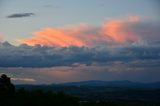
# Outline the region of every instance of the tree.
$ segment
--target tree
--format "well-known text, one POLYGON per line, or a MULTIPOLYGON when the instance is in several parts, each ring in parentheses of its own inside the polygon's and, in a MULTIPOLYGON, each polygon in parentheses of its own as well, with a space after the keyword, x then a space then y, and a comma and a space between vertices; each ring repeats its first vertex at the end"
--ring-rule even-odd
POLYGON ((6 77, 8 76, 4 74, 2 74, 0 78, 0 95, 1 97, 6 96, 13 96, 15 93, 15 87, 11 82, 10 77, 6 77))

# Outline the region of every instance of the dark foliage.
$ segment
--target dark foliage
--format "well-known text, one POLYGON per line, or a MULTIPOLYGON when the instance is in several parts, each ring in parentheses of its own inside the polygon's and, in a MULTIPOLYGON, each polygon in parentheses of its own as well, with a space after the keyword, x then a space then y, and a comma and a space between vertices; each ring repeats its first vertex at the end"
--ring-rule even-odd
POLYGON ((67 95, 63 92, 62 91, 56 92, 54 93, 53 91, 35 90, 30 91, 23 89, 25 88, 18 89, 20 90, 15 91, 15 87, 14 86, 11 82, 9 77, 8 77, 4 74, 3 74, 0 79, 0 106, 78 106, 79 104, 79 100, 78 98, 73 96, 67 95))
POLYGON ((65 92, 59 92, 55 93, 51 91, 44 91, 40 90, 28 91, 24 89, 21 89, 17 90, 14 96, 10 97, 4 97, 2 98, 1 96, 0 106, 77 106, 79 105, 78 98, 76 97, 70 96, 63 93, 65 92))
POLYGON ((160 95, 160 90, 152 90, 132 89, 124 88, 122 89, 118 88, 118 91, 116 88, 96 87, 72 87, 74 86, 67 87, 63 86, 59 87, 54 86, 54 89, 49 87, 45 88, 43 86, 43 89, 41 88, 42 86, 35 89, 34 90, 32 85, 32 89, 27 89, 22 87, 18 89, 15 92, 14 86, 11 82, 9 77, 3 74, 0 79, 0 106, 160 106, 160 101, 159 103, 160 95), (66 92, 64 94, 63 90, 64 91, 66 92), (64 89, 59 89, 62 88, 64 89), (72 96, 75 95, 77 96, 72 96))
POLYGON ((14 95, 15 93, 15 87, 11 82, 9 77, 6 76, 8 75, 2 74, 0 80, 0 97, 9 97, 14 95))

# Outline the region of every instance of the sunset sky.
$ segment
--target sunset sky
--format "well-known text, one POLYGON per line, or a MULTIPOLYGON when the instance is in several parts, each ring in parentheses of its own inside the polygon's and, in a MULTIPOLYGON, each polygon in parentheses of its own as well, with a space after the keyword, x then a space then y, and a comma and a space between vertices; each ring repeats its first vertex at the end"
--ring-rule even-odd
POLYGON ((144 82, 151 82, 160 81, 160 17, 159 8, 160 4, 159 0, 0 0, 0 74, 4 73, 10 76, 15 84, 20 84, 24 83, 35 84, 45 84, 65 82, 72 82, 86 80, 104 80, 108 81, 117 80, 126 80, 144 82))

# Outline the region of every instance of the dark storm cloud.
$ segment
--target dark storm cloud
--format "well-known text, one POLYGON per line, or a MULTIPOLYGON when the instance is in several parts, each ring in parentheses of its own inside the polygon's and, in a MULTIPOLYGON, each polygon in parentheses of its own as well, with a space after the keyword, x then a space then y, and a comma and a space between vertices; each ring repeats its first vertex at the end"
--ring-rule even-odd
MULTIPOLYGON (((95 63, 100 65, 101 64, 110 64, 118 61, 123 63, 127 63, 135 61, 153 61, 153 63, 151 62, 152 65, 155 61, 159 61, 160 59, 160 51, 159 46, 144 46, 132 45, 125 47, 117 47, 113 48, 105 47, 90 48, 84 47, 77 47, 73 46, 67 47, 52 47, 36 45, 37 46, 30 46, 23 44, 19 46, 14 46, 8 43, 9 42, 5 42, 0 44, 0 67, 43 67, 64 66, 73 66, 76 64, 81 64, 90 65, 95 63)), ((144 64, 143 66, 145 66, 145 62, 144 64)))
POLYGON ((16 14, 12 14, 8 16, 6 17, 8 18, 18 18, 29 17, 35 15, 34 13, 14 13, 16 14))

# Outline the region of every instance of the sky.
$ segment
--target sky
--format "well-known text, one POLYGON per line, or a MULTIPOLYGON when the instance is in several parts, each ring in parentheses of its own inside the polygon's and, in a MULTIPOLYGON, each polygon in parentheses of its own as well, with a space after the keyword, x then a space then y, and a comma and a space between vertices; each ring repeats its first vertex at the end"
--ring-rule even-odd
POLYGON ((108 81, 119 80, 126 80, 142 82, 155 82, 160 81, 159 74, 160 76, 160 32, 159 7, 160 3, 159 0, 0 0, 0 74, 4 73, 10 76, 13 82, 17 84, 44 84, 90 80, 104 80, 108 81))

